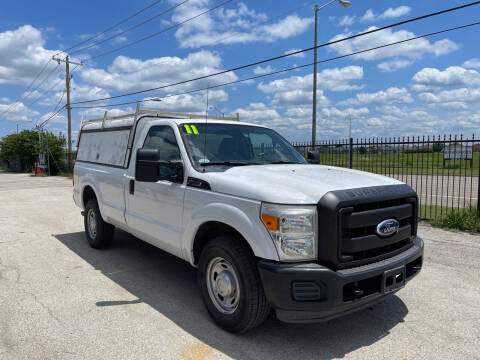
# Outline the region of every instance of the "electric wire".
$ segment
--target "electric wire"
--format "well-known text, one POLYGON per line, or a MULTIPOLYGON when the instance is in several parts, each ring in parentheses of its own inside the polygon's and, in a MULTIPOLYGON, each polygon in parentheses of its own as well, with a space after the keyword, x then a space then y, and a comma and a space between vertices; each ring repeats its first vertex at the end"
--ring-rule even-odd
POLYGON ((21 99, 25 98, 24 94, 32 87, 35 82, 46 69, 52 59, 49 59, 40 71, 25 89, 22 93, 18 98, 18 99, 13 102, 8 106, 6 110, 1 113, 0 112, 0 117, 7 113, 11 111, 12 106, 17 105, 18 105, 18 103, 21 99))
POLYGON ((153 21, 153 20, 170 12, 182 5, 190 1, 191 0, 185 0, 155 15, 129 28, 111 36, 94 43, 71 52, 71 54, 75 54, 93 47, 104 43, 108 41, 121 36, 147 23, 153 21))
POLYGON ((97 38, 102 35, 110 31, 142 13, 158 4, 159 3, 164 0, 157 0, 152 3, 146 7, 125 18, 117 23, 98 33, 80 42, 75 44, 68 48, 56 54, 57 55, 62 54, 60 53, 65 53, 92 40, 97 38))
MULTIPOLYGON (((66 108, 66 104, 61 107, 60 109, 58 108, 60 105, 66 93, 66 89, 65 89, 62 94, 54 109, 51 113, 51 116, 47 119, 41 123, 40 127, 41 127, 45 126, 48 122, 50 120, 55 117, 62 111, 66 108)), ((77 69, 80 65, 76 65, 72 70, 73 71, 77 69)), ((49 91, 48 89, 48 91, 43 94, 45 94, 49 91)), ((38 101, 38 98, 35 100, 38 101)), ((63 79, 58 79, 61 80, 63 79)))
POLYGON ((82 60, 82 62, 92 61, 93 60, 113 53, 124 49, 150 39, 161 34, 178 27, 197 18, 213 11, 235 0, 226 0, 219 4, 202 12, 197 14, 194 16, 177 23, 159 31, 119 47, 82 60))
MULTIPOLYGON (((357 55, 408 42, 449 32, 480 25, 480 21, 472 23, 445 29, 417 36, 410 38, 357 51, 317 61, 316 63, 320 64, 357 55)), ((210 89, 232 85, 265 77, 313 66, 314 62, 306 64, 295 66, 271 72, 237 80, 215 85, 210 85, 206 87, 187 91, 163 96, 160 99, 183 95, 204 91, 210 89)), ((112 104, 92 106, 73 106, 72 109, 79 109, 102 108, 117 106, 127 105, 152 101, 151 99, 143 99, 141 100, 112 104)))
POLYGON ((435 16, 458 10, 475 5, 480 4, 480 1, 476 1, 471 3, 417 17, 409 19, 382 27, 370 30, 343 38, 331 41, 308 48, 269 58, 247 64, 205 75, 161 86, 118 95, 95 99, 76 102, 72 102, 72 104, 81 104, 118 98, 145 93, 180 85, 220 75, 227 73, 236 71, 259 65, 284 58, 296 55, 302 53, 329 46, 378 32, 387 29, 414 22, 435 16))

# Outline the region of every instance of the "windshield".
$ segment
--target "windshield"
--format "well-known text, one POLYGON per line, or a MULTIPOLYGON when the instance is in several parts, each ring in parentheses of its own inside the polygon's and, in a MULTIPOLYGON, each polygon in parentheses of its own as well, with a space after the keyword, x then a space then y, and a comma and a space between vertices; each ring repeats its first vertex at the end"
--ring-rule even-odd
POLYGON ((304 164, 306 160, 285 140, 272 129, 246 125, 195 123, 193 124, 181 124, 180 127, 189 156, 196 167, 202 167, 220 165, 235 166, 261 164, 286 163, 304 164))

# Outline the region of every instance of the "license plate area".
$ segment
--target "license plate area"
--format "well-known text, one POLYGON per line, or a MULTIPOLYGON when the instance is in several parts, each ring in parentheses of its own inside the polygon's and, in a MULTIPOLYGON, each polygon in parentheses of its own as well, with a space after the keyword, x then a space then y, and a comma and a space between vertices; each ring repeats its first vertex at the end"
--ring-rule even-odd
POLYGON ((387 294, 395 291, 405 286, 406 271, 405 266, 402 266, 397 268, 389 270, 384 272, 382 278, 382 293, 387 294))

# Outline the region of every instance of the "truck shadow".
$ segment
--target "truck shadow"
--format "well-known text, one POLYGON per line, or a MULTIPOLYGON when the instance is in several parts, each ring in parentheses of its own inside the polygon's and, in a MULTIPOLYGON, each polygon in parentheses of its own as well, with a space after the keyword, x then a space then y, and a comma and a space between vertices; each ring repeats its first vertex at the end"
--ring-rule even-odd
POLYGON ((122 231, 116 231, 115 239, 111 249, 100 251, 90 248, 82 232, 53 235, 62 243, 110 279, 138 298, 132 301, 123 301, 104 299, 98 299, 97 306, 102 307, 144 302, 171 320, 204 343, 233 358, 252 359, 271 359, 286 358, 323 359, 340 358, 357 349, 372 344, 388 335, 391 329, 402 321, 409 310, 399 297, 393 296, 371 309, 367 309, 351 315, 324 323, 305 325, 284 324, 278 321, 273 315, 260 327, 246 334, 236 335, 225 332, 215 325, 204 308, 196 282, 196 270, 187 263, 169 254, 122 231))

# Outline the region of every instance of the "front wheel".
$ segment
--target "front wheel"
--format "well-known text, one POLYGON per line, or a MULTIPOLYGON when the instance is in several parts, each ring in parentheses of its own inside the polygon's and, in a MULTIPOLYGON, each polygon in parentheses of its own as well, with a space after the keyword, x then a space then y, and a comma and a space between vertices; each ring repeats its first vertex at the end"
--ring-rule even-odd
POLYGON ((265 296, 258 273, 255 258, 244 244, 236 238, 228 236, 221 236, 212 240, 206 245, 201 254, 199 264, 198 278, 203 300, 208 311, 217 324, 228 331, 237 333, 244 332, 261 324, 267 317, 270 311, 270 307, 265 296))

